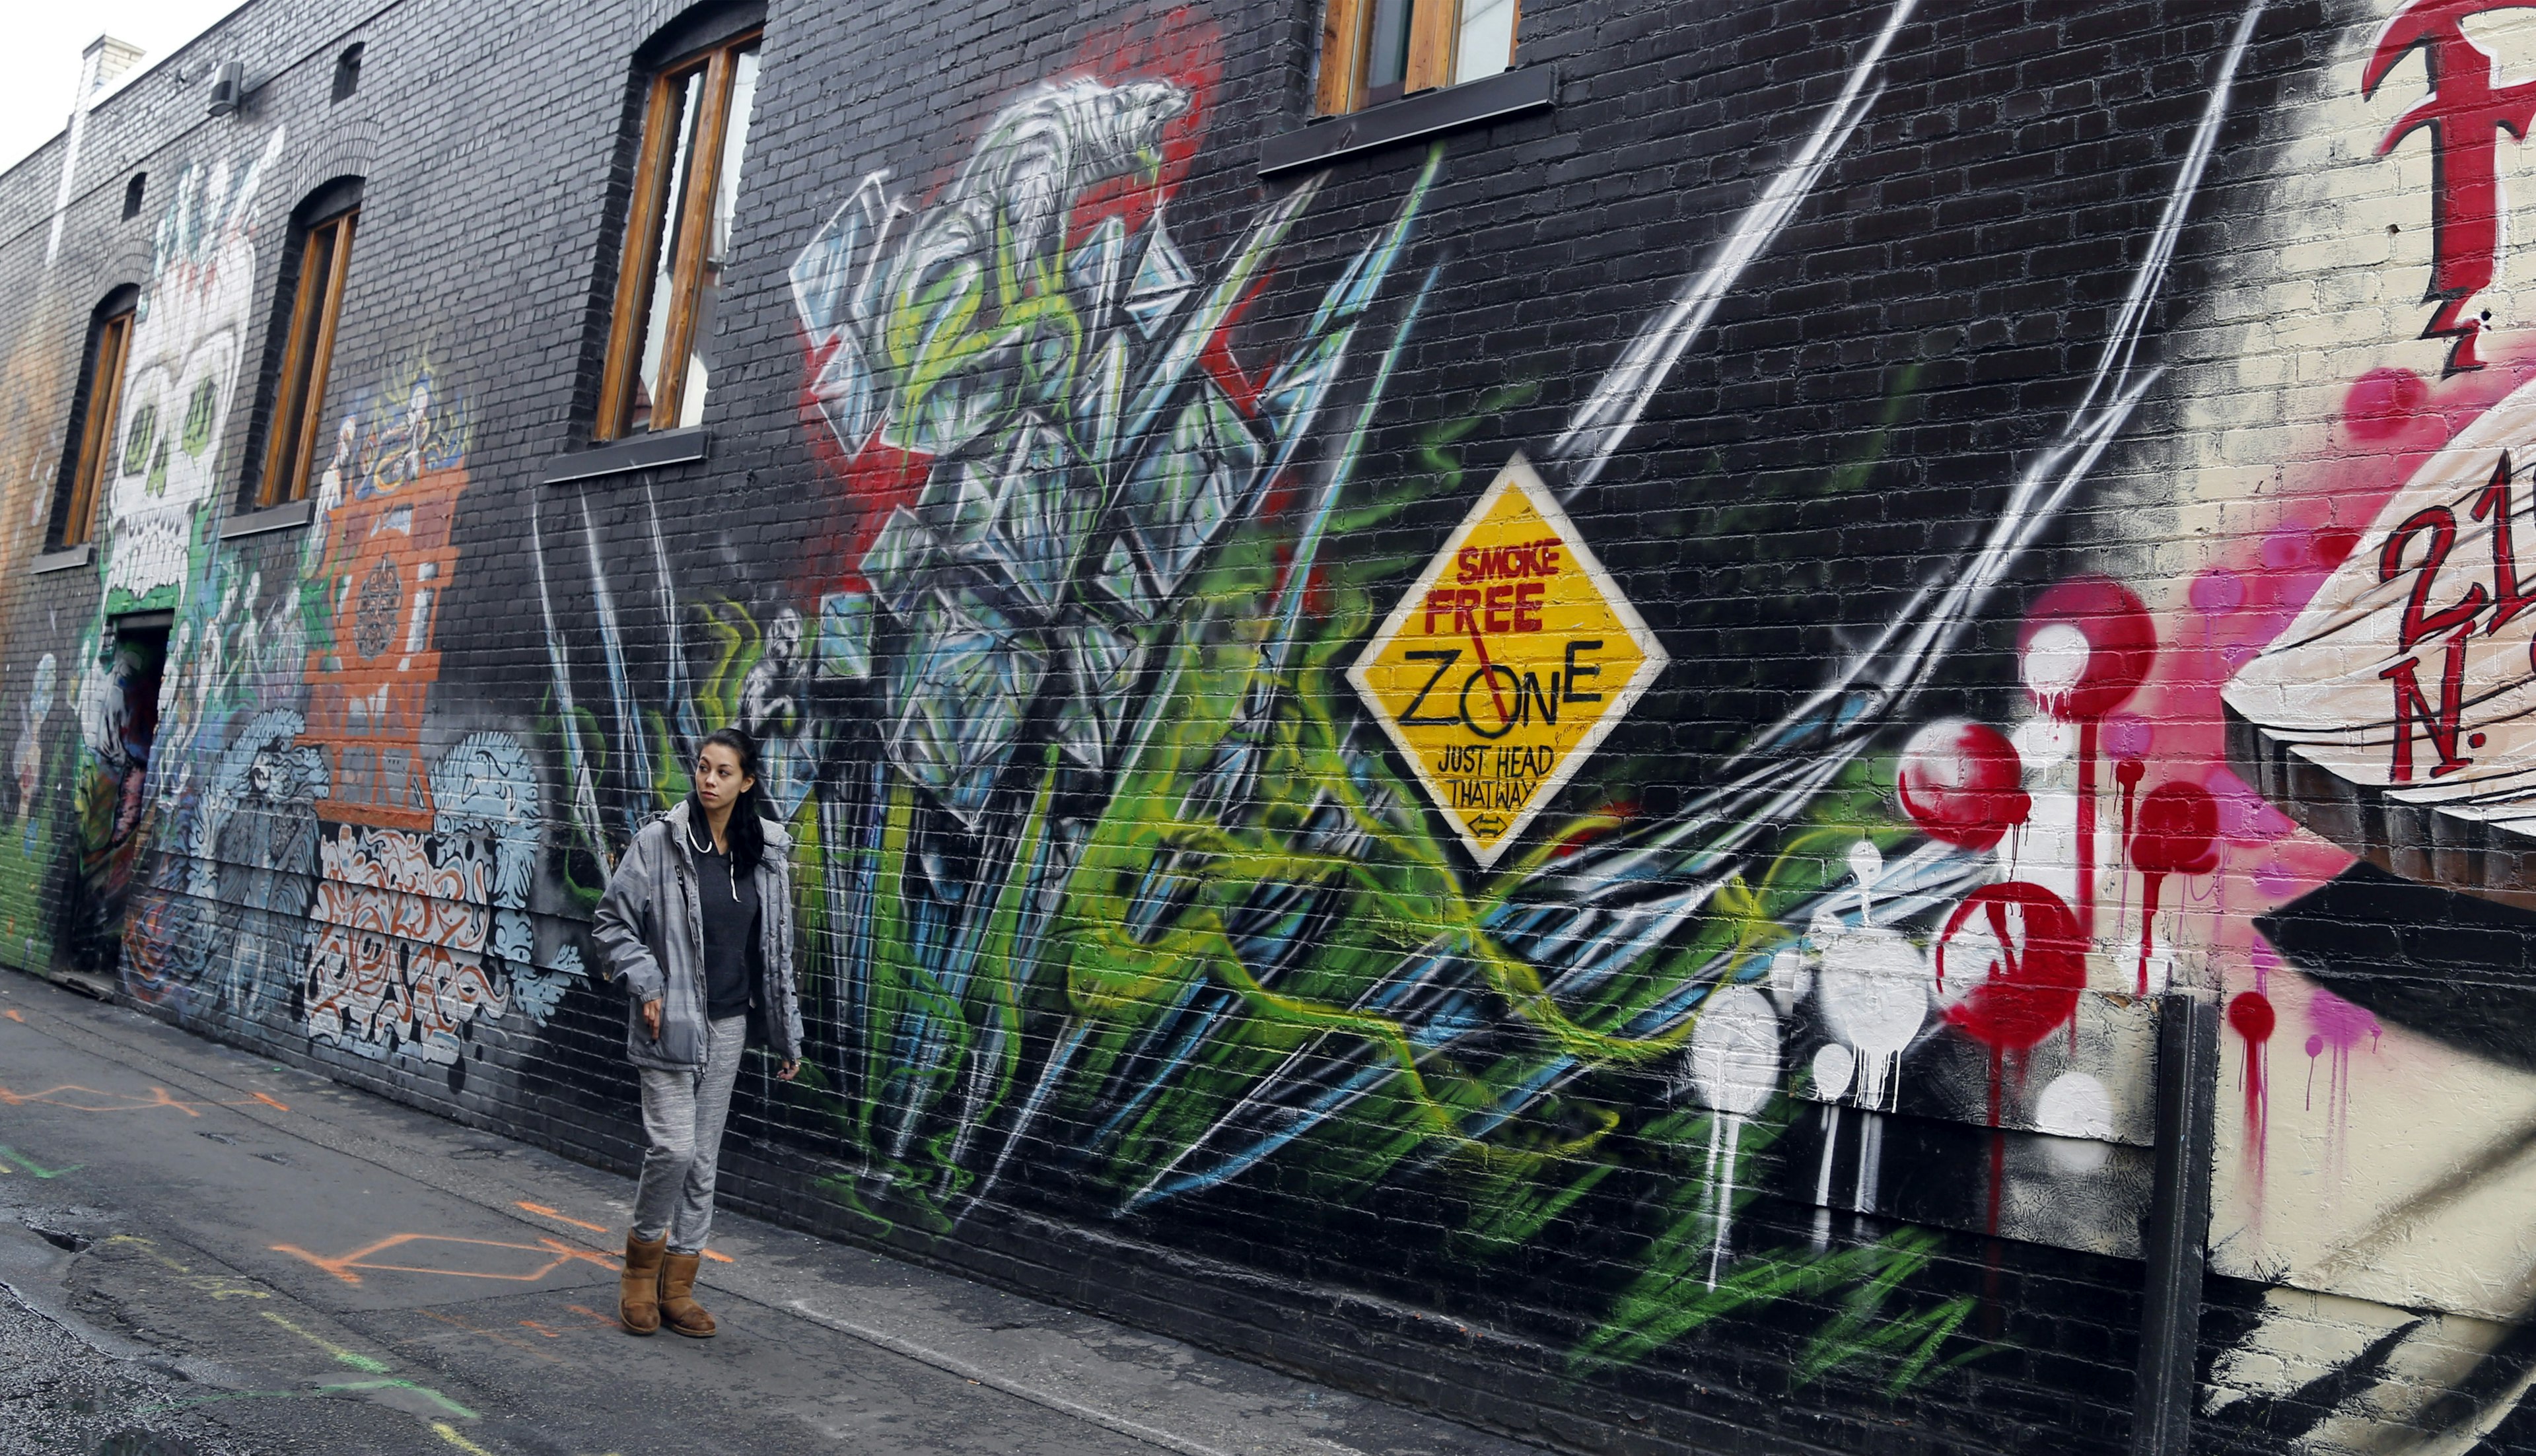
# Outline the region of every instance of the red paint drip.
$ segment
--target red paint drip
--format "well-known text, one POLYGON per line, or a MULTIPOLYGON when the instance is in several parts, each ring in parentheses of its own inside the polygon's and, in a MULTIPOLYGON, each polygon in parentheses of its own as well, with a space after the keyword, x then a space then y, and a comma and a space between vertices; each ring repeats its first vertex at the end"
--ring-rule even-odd
POLYGON ((2050 890, 2029 882, 2011 881, 1981 887, 1963 900, 1949 917, 1937 938, 1933 967, 1936 987, 1943 993, 1951 961, 1962 985, 1961 964, 1968 953, 1987 953, 1982 975, 1944 1014, 1948 1022, 1998 1053, 2029 1050, 2073 1014, 2086 982, 2083 942, 2070 909, 2050 890), (1987 930, 1990 943, 1985 949, 1963 938, 1970 929, 1987 930))
POLYGON ((2100 719, 2090 717, 2079 722, 2079 771, 2076 812, 2077 857, 2077 921, 2081 939, 2092 944, 2095 902, 2096 800, 2098 789, 2096 766, 2100 719))
POLYGON ((2246 1059, 2243 1078, 2246 1103, 2246 1120, 2251 1153, 2255 1161, 2257 1190, 2261 1184, 2267 1127, 2267 1102, 2264 1083, 2265 1045, 2276 1025, 2275 1012, 2267 997, 2259 991, 2245 991, 2231 1000, 2227 1009, 2227 1022, 2246 1044, 2246 1059))
POLYGON ((2146 996, 2155 923, 2163 878, 2171 874, 2199 874, 2213 868, 2217 862, 2218 801, 2202 786, 2187 781, 2172 781, 2150 791, 2139 805, 2136 830, 2129 840, 2129 858, 2142 874, 2143 900, 2137 993, 2146 996))
POLYGON ((2079 727, 2077 915, 2081 935, 2092 943, 2095 891, 2096 758, 2101 721, 2126 701, 2148 677, 2157 653, 2155 622, 2137 596, 2122 584, 2105 577, 2081 576, 2059 582, 2036 601, 2019 632, 2018 651, 2025 654, 2038 634, 2056 625, 2074 629, 2087 643, 2088 656, 2073 685, 2036 700, 2045 713, 2079 727))

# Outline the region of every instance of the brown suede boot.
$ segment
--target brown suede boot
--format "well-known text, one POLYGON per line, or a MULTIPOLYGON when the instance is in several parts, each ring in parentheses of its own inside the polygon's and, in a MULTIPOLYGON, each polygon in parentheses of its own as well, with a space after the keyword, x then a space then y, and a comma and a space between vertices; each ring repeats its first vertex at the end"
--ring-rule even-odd
POLYGON ((694 1338, 711 1338, 717 1331, 717 1321, 691 1297, 701 1255, 672 1253, 666 1254, 661 1269, 660 1314, 663 1322, 675 1333, 694 1338))
POLYGON ((645 1337, 657 1331, 661 1322, 659 1296, 662 1266, 666 1249, 666 1234, 646 1242, 629 1232, 623 1258, 624 1268, 620 1280, 620 1318, 627 1332, 645 1337))

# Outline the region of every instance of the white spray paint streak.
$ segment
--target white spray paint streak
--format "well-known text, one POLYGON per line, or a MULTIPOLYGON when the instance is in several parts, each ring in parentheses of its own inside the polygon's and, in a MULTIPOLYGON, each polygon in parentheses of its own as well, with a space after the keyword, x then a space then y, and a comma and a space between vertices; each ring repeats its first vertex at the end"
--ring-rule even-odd
POLYGON ((1898 0, 1882 29, 1851 72, 1842 93, 1790 162, 1739 220, 1710 266, 1688 282, 1670 308, 1646 328, 1579 409, 1547 454, 1570 465, 1567 497, 1595 479, 1691 342, 1695 340, 1745 268, 1773 241, 1878 97, 1883 88, 1868 89, 1868 83, 1918 0, 1898 0))

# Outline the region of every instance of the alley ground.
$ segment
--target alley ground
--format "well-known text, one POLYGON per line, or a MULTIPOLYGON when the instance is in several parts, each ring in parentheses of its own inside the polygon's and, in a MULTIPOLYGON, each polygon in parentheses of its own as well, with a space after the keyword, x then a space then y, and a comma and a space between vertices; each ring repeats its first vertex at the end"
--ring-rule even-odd
POLYGON ((629 1181, 228 1049, 18 973, 0 972, 0 1456, 253 1456, 296 1452, 653 1456, 701 1451, 1119 1456, 1169 1450, 1192 1456, 1512 1456, 1535 1449, 1324 1388, 976 1284, 723 1213, 702 1283, 723 1333, 712 1341, 623 1335, 611 1315, 629 1181))

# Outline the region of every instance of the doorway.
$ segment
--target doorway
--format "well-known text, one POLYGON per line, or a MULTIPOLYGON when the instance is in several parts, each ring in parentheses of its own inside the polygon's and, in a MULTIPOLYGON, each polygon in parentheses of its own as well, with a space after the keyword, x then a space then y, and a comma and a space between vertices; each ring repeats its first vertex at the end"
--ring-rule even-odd
POLYGON ((69 922, 64 940, 64 970, 113 983, 119 972, 122 934, 146 842, 152 760, 172 614, 159 611, 111 619, 98 661, 96 713, 82 712, 85 756, 73 791, 79 852, 65 899, 69 922))

